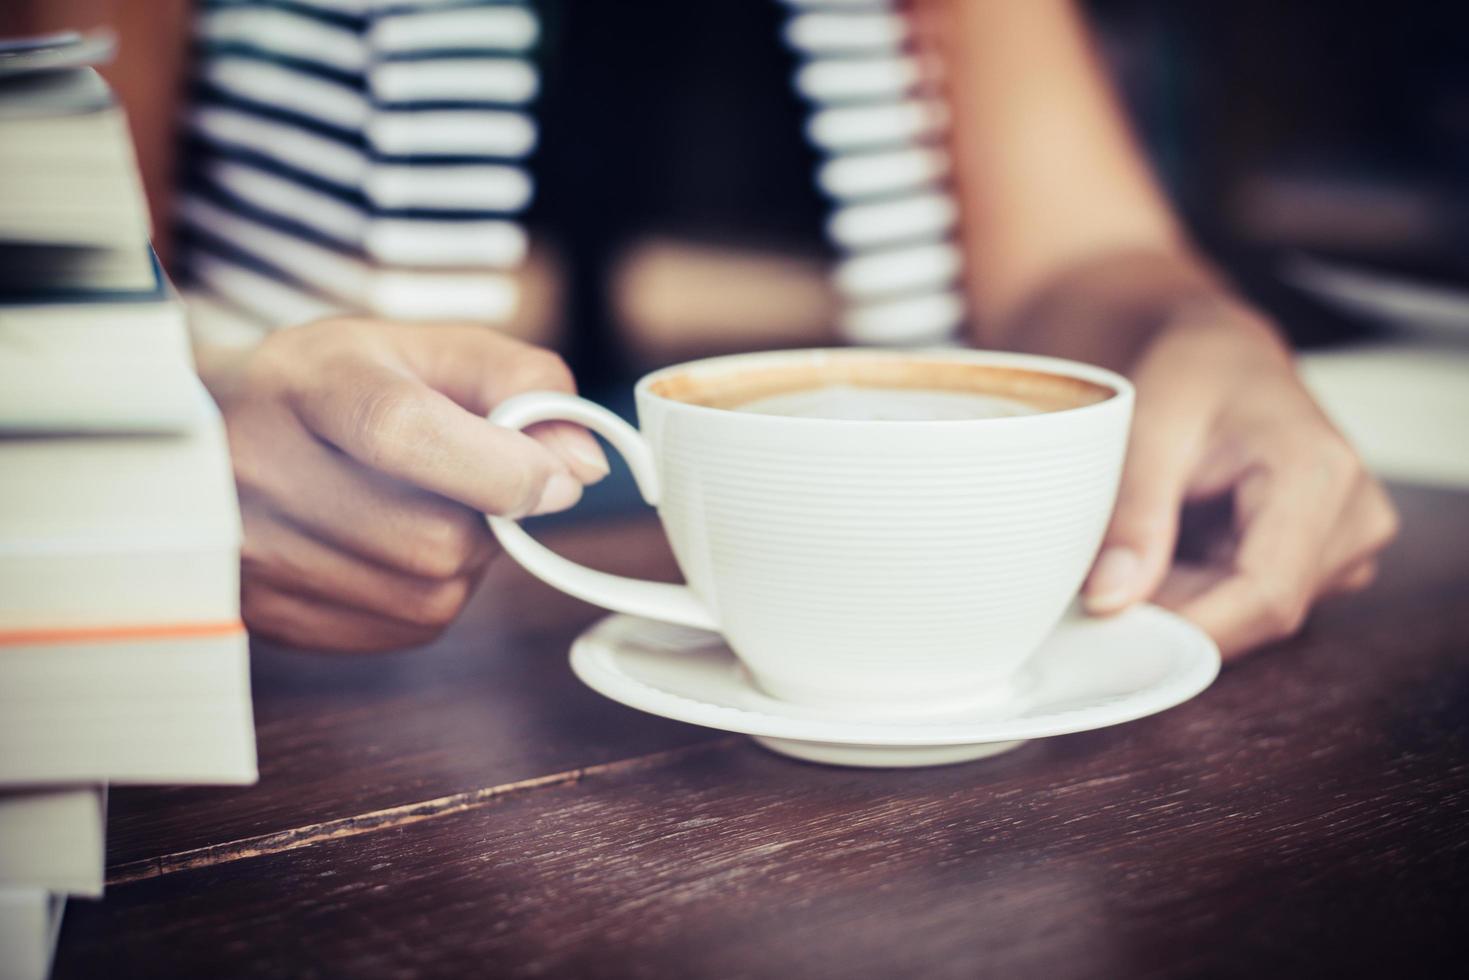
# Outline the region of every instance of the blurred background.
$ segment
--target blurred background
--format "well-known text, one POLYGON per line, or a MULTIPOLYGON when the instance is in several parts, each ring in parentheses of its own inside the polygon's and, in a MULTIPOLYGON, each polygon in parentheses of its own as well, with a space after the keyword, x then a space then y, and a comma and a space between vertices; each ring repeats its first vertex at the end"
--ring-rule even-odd
MULTIPOLYGON (((1253 0, 1184 5, 1166 0, 1089 0, 1085 5, 1135 125, 1168 189, 1203 248, 1288 331, 1303 353, 1303 369, 1328 408, 1378 469, 1397 479, 1469 485, 1469 288, 1469 7, 1431 2, 1294 4, 1253 0)), ((558 314, 534 330, 566 351, 585 387, 616 404, 635 374, 662 363, 733 348, 830 342, 834 303, 823 278, 832 254, 821 233, 827 206, 811 179, 818 158, 802 135, 807 109, 789 83, 798 59, 780 40, 783 5, 739 0, 647 0, 633 5, 559 2, 543 4, 543 139, 534 164, 539 190, 528 221, 565 285, 558 314)))
MULTIPOLYGON (((1331 272, 1374 272, 1381 281, 1450 289, 1469 280, 1469 189, 1469 9, 1414 0, 1385 9, 1381 4, 1286 5, 1248 0, 1227 4, 1178 4, 1160 0, 1092 0, 1086 3, 1121 91, 1158 170, 1198 239, 1305 344, 1329 343, 1380 327, 1374 306, 1331 272)), ((631 301, 628 277, 656 293, 667 244, 676 241, 748 257, 794 255, 818 262, 826 255, 821 230, 826 208, 811 179, 816 157, 802 136, 806 110, 790 85, 797 58, 778 40, 785 10, 775 2, 646 0, 636 4, 544 3, 542 143, 534 165, 540 185, 530 224, 559 252, 575 282, 576 336, 566 338, 588 372, 602 371, 609 344, 642 366, 686 351, 664 350, 663 321, 674 313, 654 295, 631 301)), ((796 336, 820 329, 796 314, 817 309, 809 298, 785 318, 796 336)), ((718 322, 714 310, 689 311, 689 318, 718 322)), ((719 347, 718 330, 710 329, 706 346, 719 347)))
MULTIPOLYGON (((1469 442, 1459 432, 1469 413, 1469 25, 1469 6, 1422 1, 1285 4, 1263 0, 1194 4, 1155 0, 1081 0, 1138 134, 1196 240, 1247 294, 1291 334, 1310 384, 1374 467, 1390 478, 1469 487, 1469 442)), ((792 8, 775 0, 641 0, 633 4, 538 0, 539 36, 529 52, 541 77, 532 108, 540 138, 527 162, 536 190, 525 219, 532 242, 512 331, 565 353, 586 393, 628 412, 631 380, 660 364, 732 350, 836 343, 840 306, 828 280, 835 251, 823 234, 830 206, 813 179, 821 158, 805 137, 810 108, 791 83, 802 60, 781 38, 792 8)), ((224 9, 224 0, 132 2, 57 0, 13 31, 85 27, 146 15, 163 8, 224 9)), ((628 497, 626 484, 597 498, 628 497)))

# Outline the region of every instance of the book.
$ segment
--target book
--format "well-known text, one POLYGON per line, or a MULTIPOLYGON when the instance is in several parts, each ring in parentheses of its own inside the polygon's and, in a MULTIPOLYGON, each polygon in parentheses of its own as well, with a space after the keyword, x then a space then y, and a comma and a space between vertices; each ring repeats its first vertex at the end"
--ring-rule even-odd
POLYGON ((115 246, 0 242, 0 295, 6 303, 31 302, 96 303, 100 302, 157 299, 164 295, 163 280, 156 258, 146 241, 115 246))
POLYGON ((0 185, 7 189, 0 197, 0 239, 15 242, 134 247, 148 239, 151 225, 124 113, 94 68, 83 67, 56 71, 28 72, 0 77, 0 185))
POLYGON ((0 980, 43 980, 49 972, 60 930, 65 898, 39 889, 0 887, 0 980))
POLYGON ((187 432, 161 435, 102 436, 82 435, 30 436, 0 440, 0 646, 37 632, 142 629, 159 624, 220 624, 238 620, 240 519, 222 420, 198 380, 188 377, 194 396, 194 427, 187 432))
POLYGON ((0 79, 15 74, 83 67, 108 62, 115 56, 116 41, 110 30, 86 31, 61 31, 33 36, 0 38, 0 79))
POLYGON ((188 432, 148 436, 40 435, 0 440, 0 784, 120 783, 239 783, 256 778, 246 636, 238 618, 240 522, 222 420, 197 380, 193 379, 195 419, 188 432))
POLYGON ((110 57, 113 41, 106 35, 59 34, 0 41, 0 209, 0 434, 75 431, 181 431, 193 414, 191 354, 183 314, 148 243, 147 210, 126 124, 109 88, 89 63, 110 57))
POLYGON ((87 64, 108 55, 110 39, 73 34, 0 42, 0 281, 0 980, 38 980, 49 973, 67 896, 100 896, 105 878, 106 784, 241 784, 257 779, 247 637, 239 616, 240 519, 223 420, 195 374, 184 310, 149 246, 147 209, 124 117, 101 78, 87 64))
MULTIPOLYGON (((117 293, 67 289, 22 301, 0 291, 0 434, 79 432, 164 433, 186 431, 198 413, 197 384, 183 305, 166 285, 155 265, 152 291, 123 299, 117 293)), ((6 250, 0 246, 0 263, 6 250)))
POLYGON ((257 778, 249 682, 248 641, 242 626, 155 626, 132 632, 116 630, 38 633, 22 639, 11 637, 0 651, 0 785, 54 785, 91 781, 124 784, 245 784, 257 778))
POLYGON ((102 895, 104 880, 106 787, 97 785, 16 789, 0 792, 0 886, 34 888, 60 894, 94 897, 102 895))

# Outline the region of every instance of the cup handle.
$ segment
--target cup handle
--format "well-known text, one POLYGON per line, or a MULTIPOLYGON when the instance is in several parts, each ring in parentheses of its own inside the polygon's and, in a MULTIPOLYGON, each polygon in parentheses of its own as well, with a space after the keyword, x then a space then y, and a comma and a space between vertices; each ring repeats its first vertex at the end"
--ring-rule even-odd
MULTIPOLYGON (((701 629, 718 630, 716 621, 703 602, 687 586, 647 581, 598 571, 565 559, 536 541, 513 519, 487 515, 488 525, 507 553, 534 576, 569 595, 607 609, 701 629)), ((575 422, 603 436, 627 461, 643 499, 656 508, 661 490, 651 449, 638 431, 615 414, 585 399, 556 392, 531 392, 515 396, 498 405, 489 416, 489 422, 518 431, 538 422, 557 420, 575 422)))

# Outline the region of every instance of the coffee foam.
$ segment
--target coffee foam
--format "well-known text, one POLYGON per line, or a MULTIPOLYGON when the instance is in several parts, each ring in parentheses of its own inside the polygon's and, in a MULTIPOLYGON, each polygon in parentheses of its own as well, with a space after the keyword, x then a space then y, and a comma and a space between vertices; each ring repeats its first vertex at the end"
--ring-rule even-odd
POLYGON ((977 419, 1036 414, 1039 409, 1015 400, 992 395, 927 389, 861 387, 846 385, 830 385, 774 395, 736 406, 738 411, 769 415, 869 421, 882 420, 907 421, 977 419))
MULTIPOLYGON (((1079 408, 1103 401, 1117 394, 1112 388, 1082 379, 1035 370, 925 358, 920 355, 878 355, 862 353, 827 355, 816 360, 765 365, 753 364, 700 371, 696 366, 659 377, 648 386, 652 394, 676 401, 717 409, 738 410, 784 396, 797 397, 824 389, 879 390, 890 393, 905 391, 921 394, 946 393, 1016 403, 1035 413, 1079 408)), ((773 414, 806 414, 799 412, 777 412, 773 414)))

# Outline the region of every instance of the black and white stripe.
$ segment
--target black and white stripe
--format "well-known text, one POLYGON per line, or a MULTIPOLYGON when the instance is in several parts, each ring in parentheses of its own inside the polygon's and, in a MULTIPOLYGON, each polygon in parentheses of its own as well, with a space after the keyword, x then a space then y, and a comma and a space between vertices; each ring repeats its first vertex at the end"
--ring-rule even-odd
POLYGON ((526 256, 527 238, 518 216, 529 205, 535 188, 524 164, 539 136, 529 108, 540 82, 530 55, 541 33, 536 15, 524 2, 468 0, 205 0, 195 25, 198 54, 195 98, 188 114, 189 164, 179 215, 186 275, 212 298, 275 328, 337 311, 419 319, 504 320, 519 301, 511 272, 526 256))
POLYGON ((803 60, 792 82, 810 106, 806 135, 825 157, 816 174, 817 185, 833 201, 826 234, 843 254, 832 279, 844 303, 841 326, 847 338, 860 343, 887 345, 925 345, 952 342, 966 316, 961 286, 962 254, 957 241, 958 207, 947 181, 951 164, 943 143, 948 121, 946 105, 926 87, 924 70, 912 43, 910 23, 895 0, 784 0, 789 9, 784 38, 803 60))
MULTIPOLYGON (((192 151, 180 213, 186 271, 215 299, 276 327, 339 310, 421 318, 501 319, 515 310, 514 270, 528 246, 519 218, 535 191, 525 164, 539 137, 529 107, 540 87, 531 53, 541 34, 533 9, 520 0, 205 0, 196 27, 199 71, 186 129, 192 151)), ((951 339, 964 319, 955 199, 949 189, 945 106, 926 88, 924 67, 912 45, 910 25, 893 0, 785 0, 790 9, 784 36, 803 59, 793 84, 811 106, 807 135, 825 156, 815 180, 834 203, 826 231, 844 255, 833 280, 846 301, 842 328, 857 343, 934 344, 951 339)))

